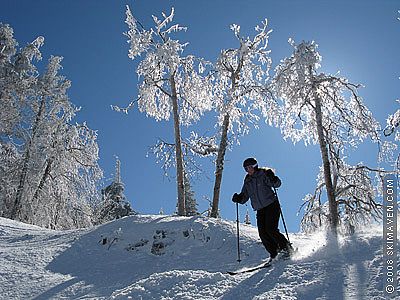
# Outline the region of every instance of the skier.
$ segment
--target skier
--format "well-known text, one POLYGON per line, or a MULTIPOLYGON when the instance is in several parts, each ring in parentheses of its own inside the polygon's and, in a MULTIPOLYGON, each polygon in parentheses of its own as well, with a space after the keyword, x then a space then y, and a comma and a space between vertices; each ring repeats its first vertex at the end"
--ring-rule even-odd
POLYGON ((243 166, 247 174, 240 194, 235 193, 232 198, 232 202, 243 204, 250 198, 253 209, 257 211, 257 225, 260 238, 264 246, 269 253, 270 257, 267 263, 271 263, 279 255, 280 258, 289 258, 290 256, 292 247, 284 235, 280 233, 278 226, 280 214, 280 205, 276 195, 272 188, 277 188, 281 186, 281 181, 270 168, 259 168, 255 158, 248 158, 243 162, 243 166))

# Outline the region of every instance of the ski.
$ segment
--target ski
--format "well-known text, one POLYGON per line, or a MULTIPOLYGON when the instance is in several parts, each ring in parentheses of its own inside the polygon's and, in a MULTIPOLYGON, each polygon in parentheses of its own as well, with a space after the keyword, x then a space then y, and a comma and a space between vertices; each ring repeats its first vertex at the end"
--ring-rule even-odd
POLYGON ((265 263, 262 263, 264 264, 260 265, 250 268, 240 270, 236 271, 227 271, 227 274, 231 275, 235 275, 247 273, 253 272, 258 270, 271 267, 273 265, 269 262, 265 263))
POLYGON ((271 259, 259 265, 254 267, 246 268, 235 271, 227 271, 226 273, 230 275, 236 275, 240 274, 249 273, 262 269, 271 267, 274 264, 280 261, 290 261, 292 257, 296 252, 297 254, 298 249, 297 247, 295 248, 291 247, 290 253, 286 253, 280 252, 276 258, 271 260, 271 259))

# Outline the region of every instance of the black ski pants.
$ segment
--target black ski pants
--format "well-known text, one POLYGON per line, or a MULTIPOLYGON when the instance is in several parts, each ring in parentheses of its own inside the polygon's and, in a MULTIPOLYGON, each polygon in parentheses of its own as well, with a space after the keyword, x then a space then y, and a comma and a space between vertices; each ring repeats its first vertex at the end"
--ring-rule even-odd
POLYGON ((264 246, 269 253, 271 258, 275 258, 279 250, 288 249, 289 243, 285 236, 280 232, 278 227, 280 215, 280 205, 278 201, 274 201, 273 203, 257 211, 257 224, 259 235, 264 246))

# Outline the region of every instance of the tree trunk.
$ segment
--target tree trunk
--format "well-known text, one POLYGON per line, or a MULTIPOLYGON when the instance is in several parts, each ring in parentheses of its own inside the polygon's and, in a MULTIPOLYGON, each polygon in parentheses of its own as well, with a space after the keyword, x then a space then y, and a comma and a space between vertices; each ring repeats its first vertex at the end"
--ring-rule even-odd
POLYGON ((27 146, 26 147, 22 170, 17 191, 16 197, 13 208, 11 214, 11 219, 23 221, 22 214, 22 198, 25 187, 29 164, 31 159, 31 148, 34 143, 36 136, 38 127, 44 113, 45 109, 45 97, 42 97, 39 109, 32 130, 32 134, 27 146))
POLYGON ((39 194, 43 188, 45 183, 47 179, 50 174, 52 163, 53 162, 51 159, 47 159, 46 162, 46 167, 44 172, 38 185, 31 202, 33 206, 39 196, 39 194))
POLYGON ((175 79, 172 75, 170 79, 171 89, 172 93, 171 98, 173 109, 174 124, 175 142, 176 169, 177 175, 177 183, 178 205, 178 216, 185 216, 186 214, 185 202, 184 181, 184 173, 182 149, 181 140, 180 125, 178 109, 178 103, 176 87, 175 83, 175 79))
MULTIPOLYGON (((220 189, 222 181, 222 177, 224 165, 224 159, 228 142, 228 138, 227 136, 230 122, 230 118, 229 113, 225 113, 221 131, 221 138, 217 156, 216 164, 215 179, 213 195, 213 200, 211 212, 210 217, 216 218, 218 217, 219 205, 220 189)), ((237 68, 231 75, 231 97, 234 93, 233 92, 236 88, 236 80, 239 76, 239 74, 243 65, 243 57, 242 57, 239 64, 237 68)))
POLYGON ((324 134, 323 128, 322 113, 321 102, 318 96, 315 91, 315 108, 317 128, 318 137, 320 148, 321 155, 323 163, 324 175, 325 182, 329 204, 330 222, 330 228, 332 232, 335 236, 337 235, 338 217, 338 211, 332 180, 331 170, 326 140, 324 134))
POLYGON ((30 146, 31 142, 29 142, 26 149, 25 154, 23 165, 17 190, 16 198, 11 213, 11 219, 16 220, 21 220, 21 213, 22 209, 21 205, 23 192, 27 175, 28 169, 28 164, 30 160, 30 146))
POLYGON ((212 208, 210 216, 214 218, 218 217, 219 204, 220 190, 224 165, 224 159, 228 142, 227 136, 230 120, 229 114, 226 114, 224 117, 222 128, 220 145, 219 146, 217 158, 216 163, 215 180, 213 197, 212 208))

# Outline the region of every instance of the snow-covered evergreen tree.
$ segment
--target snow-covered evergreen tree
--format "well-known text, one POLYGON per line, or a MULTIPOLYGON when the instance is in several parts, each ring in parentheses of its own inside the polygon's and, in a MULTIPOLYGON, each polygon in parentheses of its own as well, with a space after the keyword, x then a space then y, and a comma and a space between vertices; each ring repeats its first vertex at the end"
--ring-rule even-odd
POLYGON ((120 171, 121 171, 120 161, 117 157, 116 164, 116 172, 115 177, 112 183, 108 186, 102 190, 102 203, 100 206, 97 217, 97 223, 100 224, 133 214, 135 214, 129 202, 126 198, 124 194, 124 185, 121 179, 120 171))
POLYGON ((213 83, 214 99, 215 101, 214 106, 218 114, 219 143, 215 165, 215 178, 213 194, 211 217, 216 217, 218 213, 220 190, 224 165, 225 153, 228 148, 235 140, 238 141, 238 137, 249 132, 251 123, 256 127, 261 113, 270 124, 276 123, 276 119, 279 115, 276 110, 277 108, 268 87, 268 73, 271 61, 267 47, 270 30, 267 29, 267 19, 261 25, 256 27, 257 33, 254 38, 240 36, 240 26, 233 24, 231 28, 239 44, 237 48, 227 49, 222 51, 215 65, 215 71, 213 83), (231 138, 228 134, 232 134, 231 138))
POLYGON ((190 182, 190 179, 186 172, 185 173, 185 201, 186 201, 185 205, 186 209, 186 216, 193 216, 198 215, 197 202, 195 198, 195 195, 190 182))
MULTIPOLYGON (((137 68, 137 73, 141 79, 139 86, 139 96, 137 100, 140 111, 144 112, 158 121, 163 120, 169 120, 172 113, 174 128, 175 161, 178 199, 178 215, 185 215, 184 168, 183 162, 181 125, 189 125, 198 120, 204 111, 210 109, 211 101, 210 93, 211 89, 208 77, 202 75, 205 69, 204 62, 190 55, 186 56, 181 55, 186 45, 172 38, 173 34, 187 29, 176 24, 170 25, 174 16, 174 8, 168 16, 163 13, 161 21, 153 15, 155 27, 149 30, 145 29, 134 17, 127 5, 126 20, 129 30, 126 34, 129 39, 130 46, 129 55, 130 59, 137 59, 139 55, 144 54, 137 68)), ((114 109, 120 110, 116 106, 114 109)))
POLYGON ((247 210, 246 213, 244 223, 248 225, 251 225, 251 220, 249 212, 249 210, 247 210))
MULTIPOLYGON (((357 91, 360 85, 351 83, 345 78, 317 72, 321 61, 321 57, 317 50, 317 45, 313 42, 303 42, 297 45, 290 39, 289 41, 295 50, 289 58, 284 59, 276 69, 276 73, 274 78, 276 94, 282 101, 282 109, 280 126, 284 138, 290 138, 293 142, 304 141, 306 145, 311 144, 319 144, 322 160, 323 180, 319 182, 317 190, 324 187, 327 193, 329 212, 328 218, 331 229, 335 234, 339 223, 340 190, 345 196, 344 191, 358 193, 357 191, 367 188, 364 192, 367 196, 370 192, 370 186, 364 180, 365 184, 356 180, 360 176, 361 168, 356 172, 349 171, 352 167, 340 167, 345 165, 343 159, 349 148, 356 148, 359 143, 369 137, 374 143, 379 141, 379 125, 363 102, 357 91), (342 185, 339 180, 343 180, 342 185)), ((321 200, 318 196, 314 195, 306 199, 321 200)), ((356 201, 366 201, 364 196, 356 201)), ((322 209, 319 201, 316 209, 322 209)))

